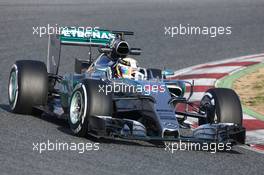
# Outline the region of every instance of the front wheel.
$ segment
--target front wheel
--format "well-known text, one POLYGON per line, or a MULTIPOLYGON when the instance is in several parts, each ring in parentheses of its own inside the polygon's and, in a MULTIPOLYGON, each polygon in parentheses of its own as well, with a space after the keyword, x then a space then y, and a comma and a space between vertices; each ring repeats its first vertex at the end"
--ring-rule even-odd
POLYGON ((208 115, 206 119, 199 119, 199 125, 209 123, 231 123, 236 124, 240 126, 242 126, 242 120, 243 116, 241 104, 240 100, 237 94, 232 89, 222 88, 214 88, 208 90, 203 97, 200 103, 200 107, 201 111, 208 115))
POLYGON ((112 96, 111 94, 106 95, 105 93, 101 92, 100 91, 100 87, 105 87, 106 83, 100 80, 97 80, 87 79, 76 85, 75 89, 72 94, 70 102, 70 105, 68 122, 73 133, 78 136, 82 137, 86 135, 88 132, 89 120, 91 116, 112 116, 112 111, 113 107, 112 96))

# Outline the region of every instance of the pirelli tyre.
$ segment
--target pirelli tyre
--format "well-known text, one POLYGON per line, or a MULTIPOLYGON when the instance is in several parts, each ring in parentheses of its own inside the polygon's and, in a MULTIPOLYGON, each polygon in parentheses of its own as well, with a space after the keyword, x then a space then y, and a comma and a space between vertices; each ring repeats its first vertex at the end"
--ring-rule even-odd
POLYGON ((242 120, 243 116, 241 103, 239 98, 237 94, 232 89, 222 88, 214 88, 208 90, 203 97, 200 103, 200 107, 201 111, 206 113, 208 118, 204 119, 199 119, 199 125, 207 123, 233 123, 242 126, 242 120))
POLYGON ((106 94, 102 91, 100 91, 100 87, 106 87, 106 83, 100 80, 87 79, 80 82, 82 83, 77 84, 72 94, 70 102, 70 106, 68 118, 68 122, 71 129, 74 134, 81 137, 85 136, 88 132, 89 120, 91 116, 112 116, 113 104, 112 99, 112 95, 110 94, 106 94))
POLYGON ((13 113, 31 114, 34 106, 41 105, 46 105, 47 101, 48 93, 48 76, 46 66, 43 62, 30 60, 20 60, 15 62, 11 69, 9 78, 8 91, 9 104, 11 109, 13 113))

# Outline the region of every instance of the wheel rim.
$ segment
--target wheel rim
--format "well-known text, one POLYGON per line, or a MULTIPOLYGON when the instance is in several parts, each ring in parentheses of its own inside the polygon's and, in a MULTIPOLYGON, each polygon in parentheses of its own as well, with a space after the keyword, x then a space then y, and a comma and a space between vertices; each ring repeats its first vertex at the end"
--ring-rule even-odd
POLYGON ((18 86, 17 77, 17 73, 16 71, 12 71, 11 76, 10 74, 9 87, 9 99, 12 109, 14 108, 17 100, 18 94, 18 86))
POLYGON ((213 98, 209 96, 204 96, 204 97, 201 101, 203 110, 201 111, 206 112, 207 112, 207 115, 209 115, 209 121, 212 123, 218 123, 218 118, 215 111, 215 102, 213 98))
POLYGON ((78 91, 77 91, 73 94, 70 107, 70 119, 72 124, 75 124, 81 120, 81 116, 83 115, 83 110, 84 106, 82 94, 78 91))

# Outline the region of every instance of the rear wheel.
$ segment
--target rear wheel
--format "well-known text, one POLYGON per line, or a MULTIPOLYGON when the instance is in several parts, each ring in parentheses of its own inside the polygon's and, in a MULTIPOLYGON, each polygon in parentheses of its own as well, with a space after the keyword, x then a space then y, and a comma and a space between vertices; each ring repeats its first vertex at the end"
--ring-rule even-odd
POLYGON ((199 125, 209 123, 233 123, 242 126, 242 120, 243 116, 241 104, 240 100, 237 94, 232 89, 220 88, 216 88, 212 89, 209 89, 205 94, 200 103, 201 111, 205 112, 207 114, 207 118, 205 119, 200 119, 199 121, 199 125))
POLYGON ((41 105, 45 105, 47 101, 48 91, 48 77, 47 73, 46 66, 43 62, 30 60, 21 60, 15 62, 11 69, 9 80, 8 89, 9 104, 12 111, 16 113, 31 114, 33 106, 41 105))
POLYGON ((106 95, 106 94, 102 92, 101 93, 99 88, 104 86, 107 84, 106 83, 100 80, 92 80, 89 79, 85 80, 81 83, 77 85, 76 86, 74 91, 73 92, 70 102, 70 110, 68 121, 69 124, 71 129, 75 135, 80 136, 85 136, 88 132, 89 118, 92 116, 112 116, 112 111, 113 107, 112 102, 112 98, 111 94, 106 95))

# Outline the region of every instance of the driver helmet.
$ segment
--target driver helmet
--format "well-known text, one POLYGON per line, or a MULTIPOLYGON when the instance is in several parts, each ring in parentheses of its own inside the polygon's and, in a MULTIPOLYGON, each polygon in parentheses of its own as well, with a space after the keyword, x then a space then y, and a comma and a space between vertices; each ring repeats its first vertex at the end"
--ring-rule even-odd
POLYGON ((126 58, 122 59, 116 66, 116 70, 117 76, 119 78, 127 78, 132 79, 130 78, 135 78, 135 74, 138 69, 138 65, 136 60, 132 58, 126 58))

